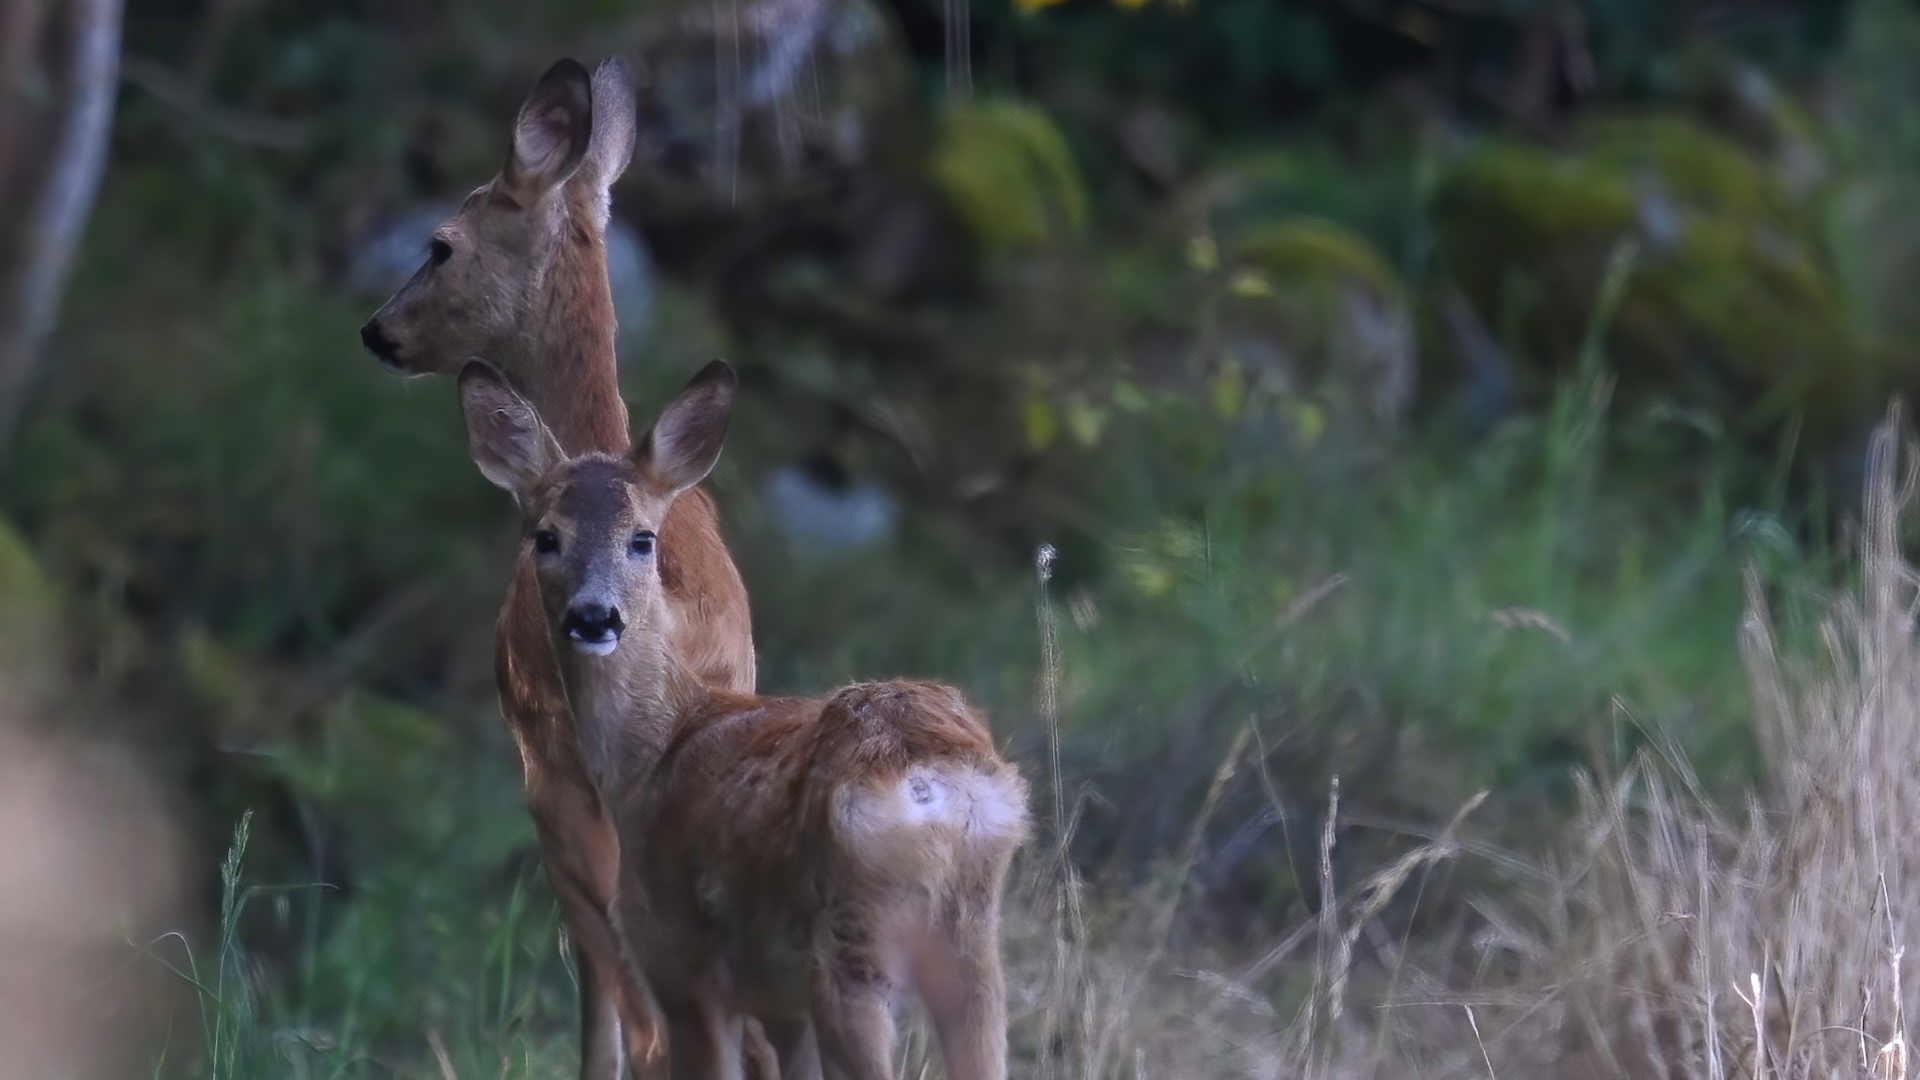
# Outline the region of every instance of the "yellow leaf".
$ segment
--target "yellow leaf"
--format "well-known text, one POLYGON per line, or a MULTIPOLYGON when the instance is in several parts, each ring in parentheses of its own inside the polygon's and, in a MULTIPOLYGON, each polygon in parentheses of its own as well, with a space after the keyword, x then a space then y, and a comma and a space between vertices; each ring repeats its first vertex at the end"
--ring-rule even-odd
POLYGON ((1244 403, 1246 394, 1246 378, 1238 364, 1226 361, 1212 379, 1210 386, 1214 408, 1222 416, 1230 419, 1237 415, 1244 403))
POLYGON ((1219 256, 1217 242, 1209 235, 1199 235, 1190 239, 1187 249, 1188 261, 1194 269, 1203 273, 1209 273, 1218 268, 1219 256))
POLYGON ((1327 428, 1327 412, 1314 402, 1301 402, 1296 405, 1293 418, 1296 434, 1300 442, 1307 445, 1315 444, 1327 428))
POLYGON ((1282 576, 1275 579, 1270 586, 1271 603, 1276 611, 1290 607, 1298 599, 1298 590, 1297 583, 1290 577, 1282 576))
POLYGON ((942 117, 940 133, 929 164, 934 178, 975 234, 994 250, 1043 245, 1061 232, 1079 235, 1086 226, 1087 189, 1063 134, 1042 109, 1012 100, 979 99, 950 105, 942 117))
POLYGON ((1144 596, 1150 598, 1161 596, 1169 592, 1175 583, 1174 575, 1164 566, 1142 559, 1130 563, 1127 569, 1135 587, 1144 596))
POLYGON ((1090 448, 1098 441, 1106 419, 1104 411, 1097 406, 1083 399, 1076 399, 1068 404, 1066 415, 1067 428, 1079 445, 1090 448))
POLYGON ((1229 283, 1230 290, 1237 296, 1251 298, 1271 296, 1274 290, 1268 277, 1260 271, 1248 268, 1243 268, 1234 272, 1229 283))
POLYGON ((1032 447, 1037 450, 1047 448, 1057 437, 1059 424, 1057 413, 1052 404, 1043 397, 1035 396, 1027 400, 1025 408, 1025 420, 1027 436, 1032 447))

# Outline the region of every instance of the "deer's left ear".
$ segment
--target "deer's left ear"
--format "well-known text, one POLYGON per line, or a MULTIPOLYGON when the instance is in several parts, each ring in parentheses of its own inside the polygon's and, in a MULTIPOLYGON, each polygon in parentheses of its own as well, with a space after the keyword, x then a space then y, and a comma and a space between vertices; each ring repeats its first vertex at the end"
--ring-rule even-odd
POLYGON ((731 366, 721 359, 708 363, 663 410, 656 421, 636 445, 636 463, 643 477, 662 494, 676 494, 699 483, 711 472, 722 452, 738 386, 738 378, 731 366))

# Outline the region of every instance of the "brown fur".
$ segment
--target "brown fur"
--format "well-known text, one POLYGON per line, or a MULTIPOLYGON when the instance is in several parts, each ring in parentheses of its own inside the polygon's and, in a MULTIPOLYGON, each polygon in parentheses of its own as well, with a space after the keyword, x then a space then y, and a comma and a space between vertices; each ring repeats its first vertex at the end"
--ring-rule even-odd
MULTIPOLYGON (((625 166, 632 147, 632 90, 622 65, 605 64, 591 77, 591 121, 563 115, 578 108, 583 70, 567 71, 563 60, 530 95, 507 167, 435 232, 453 254, 443 262, 430 261, 370 319, 363 336, 393 367, 411 374, 454 373, 470 356, 487 356, 550 420, 559 443, 571 452, 625 452, 631 443, 627 412, 616 385, 615 320, 606 262, 607 187, 625 166), (542 125, 542 137, 590 135, 571 173, 542 189, 538 169, 519 162, 526 130, 542 125)), ((651 1005, 621 958, 608 917, 616 886, 620 845, 599 793, 610 763, 584 754, 551 654, 529 552, 522 550, 496 629, 496 673, 502 709, 523 759, 527 796, 552 884, 576 947, 581 971, 582 1077, 615 1080, 623 1051, 638 1075, 660 1068, 661 1049, 651 1005)), ((671 646, 697 678, 734 690, 752 690, 755 668, 747 594, 722 540, 714 505, 704 492, 690 492, 661 526, 674 552, 667 592, 675 615, 671 646)))
POLYGON ((710 685, 695 675, 669 637, 677 618, 664 584, 674 554, 664 534, 648 555, 633 549, 714 464, 732 401, 732 373, 716 363, 700 374, 660 417, 629 463, 602 453, 567 458, 527 404, 480 364, 461 375, 473 452, 484 474, 519 497, 532 528, 550 542, 534 559, 547 630, 582 733, 617 733, 620 773, 636 780, 605 788, 622 838, 617 928, 666 1020, 673 1077, 738 1077, 744 1023, 758 1019, 779 1051, 781 1075, 879 1079, 890 1075, 894 1031, 890 1005, 899 990, 915 991, 932 1012, 951 1080, 1005 1080, 1005 1000, 997 934, 1000 898, 1010 859, 1027 831, 1024 784, 995 750, 985 719, 948 685, 903 681, 857 684, 823 700, 767 698, 710 685), (618 614, 625 630, 580 630, 585 612, 618 614))
MULTIPOLYGON (((813 1029, 827 1074, 872 1080, 892 1074, 892 1000, 903 989, 917 993, 931 1009, 953 1080, 1005 1077, 1005 1010, 997 921, 1007 863, 1025 827, 1021 781, 995 751, 984 720, 946 685, 898 682, 861 685, 822 700, 756 698, 711 691, 689 681, 679 693, 675 734, 646 786, 613 796, 623 836, 646 838, 623 863, 620 921, 668 1020, 675 1076, 726 1076, 737 1017, 759 1017, 771 1031, 813 1029), (943 775, 1001 802, 974 831, 944 819, 915 828, 892 819, 889 795, 917 772, 943 775), (851 808, 863 802, 876 805, 865 815, 851 808)), ((783 1076, 806 1071, 802 1050, 787 1050, 783 1076)))

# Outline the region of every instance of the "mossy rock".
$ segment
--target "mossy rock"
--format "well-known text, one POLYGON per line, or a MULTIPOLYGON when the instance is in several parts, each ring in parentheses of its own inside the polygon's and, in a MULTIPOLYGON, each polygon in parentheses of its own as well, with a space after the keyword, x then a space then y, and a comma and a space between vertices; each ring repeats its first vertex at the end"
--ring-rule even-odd
POLYGON ((1695 46, 1675 58, 1678 103, 1684 104, 1712 129, 1721 132, 1767 163, 1778 185, 1797 198, 1808 196, 1826 182, 1831 173, 1830 150, 1821 125, 1800 102, 1784 91, 1759 65, 1719 48, 1695 46))
POLYGON ((1039 247, 1084 230, 1087 212, 1087 190, 1063 136, 1043 110, 1006 99, 956 103, 944 114, 930 166, 935 181, 986 251, 1039 247))
POLYGON ((1288 284, 1322 286, 1359 285, 1383 297, 1401 297, 1406 293, 1397 274, 1373 244, 1358 233, 1326 219, 1303 216, 1256 226, 1232 239, 1227 257, 1231 264, 1265 272, 1288 284))
POLYGON ((1436 186, 1431 210, 1444 262, 1491 329, 1517 348, 1522 380, 1543 390, 1546 377, 1571 371, 1587 335, 1608 262, 1622 243, 1636 245, 1634 271, 1606 339, 1606 360, 1630 393, 1641 390, 1719 409, 1736 422, 1768 426, 1801 409, 1815 431, 1844 423, 1870 395, 1873 376, 1861 362, 1839 283, 1805 209, 1791 199, 1760 161, 1733 142, 1680 118, 1657 118, 1598 123, 1574 152, 1558 152, 1506 140, 1485 144, 1446 170, 1436 186))
POLYGON ((1347 450, 1374 447, 1398 432, 1410 408, 1418 372, 1417 344, 1408 292, 1386 259, 1364 236, 1330 220, 1301 216, 1261 224, 1226 242, 1223 263, 1225 289, 1219 312, 1223 367, 1213 390, 1222 412, 1238 412, 1240 399, 1259 391, 1287 421, 1297 443, 1347 450))
POLYGON ((1327 142, 1302 141, 1226 159, 1187 196, 1203 201, 1209 226, 1215 236, 1246 240, 1274 221, 1300 217, 1325 220, 1369 230, 1393 228, 1403 216, 1416 164, 1410 153, 1396 161, 1391 153, 1365 167, 1356 167, 1352 152, 1327 142))
POLYGON ((1797 222, 1801 209, 1767 164, 1732 139, 1680 116, 1606 116, 1589 122, 1583 129, 1581 141, 1596 164, 1626 171, 1647 170, 1657 177, 1670 195, 1686 206, 1747 219, 1797 222))

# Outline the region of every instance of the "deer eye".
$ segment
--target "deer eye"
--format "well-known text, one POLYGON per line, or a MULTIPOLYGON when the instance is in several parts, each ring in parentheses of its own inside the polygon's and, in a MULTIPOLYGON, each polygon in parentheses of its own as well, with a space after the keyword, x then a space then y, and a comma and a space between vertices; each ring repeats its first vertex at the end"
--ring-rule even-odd
POLYGON ((430 241, 430 261, 432 265, 437 266, 441 265, 448 261, 453 253, 453 247, 443 239, 436 237, 430 241))
POLYGON ((552 554, 558 551, 560 545, 559 538, 556 532, 550 529, 539 529, 532 534, 532 538, 534 550, 540 554, 552 554))
POLYGON ((654 532, 642 530, 634 534, 630 541, 629 548, 632 555, 642 557, 647 557, 654 554, 656 538, 654 532))

